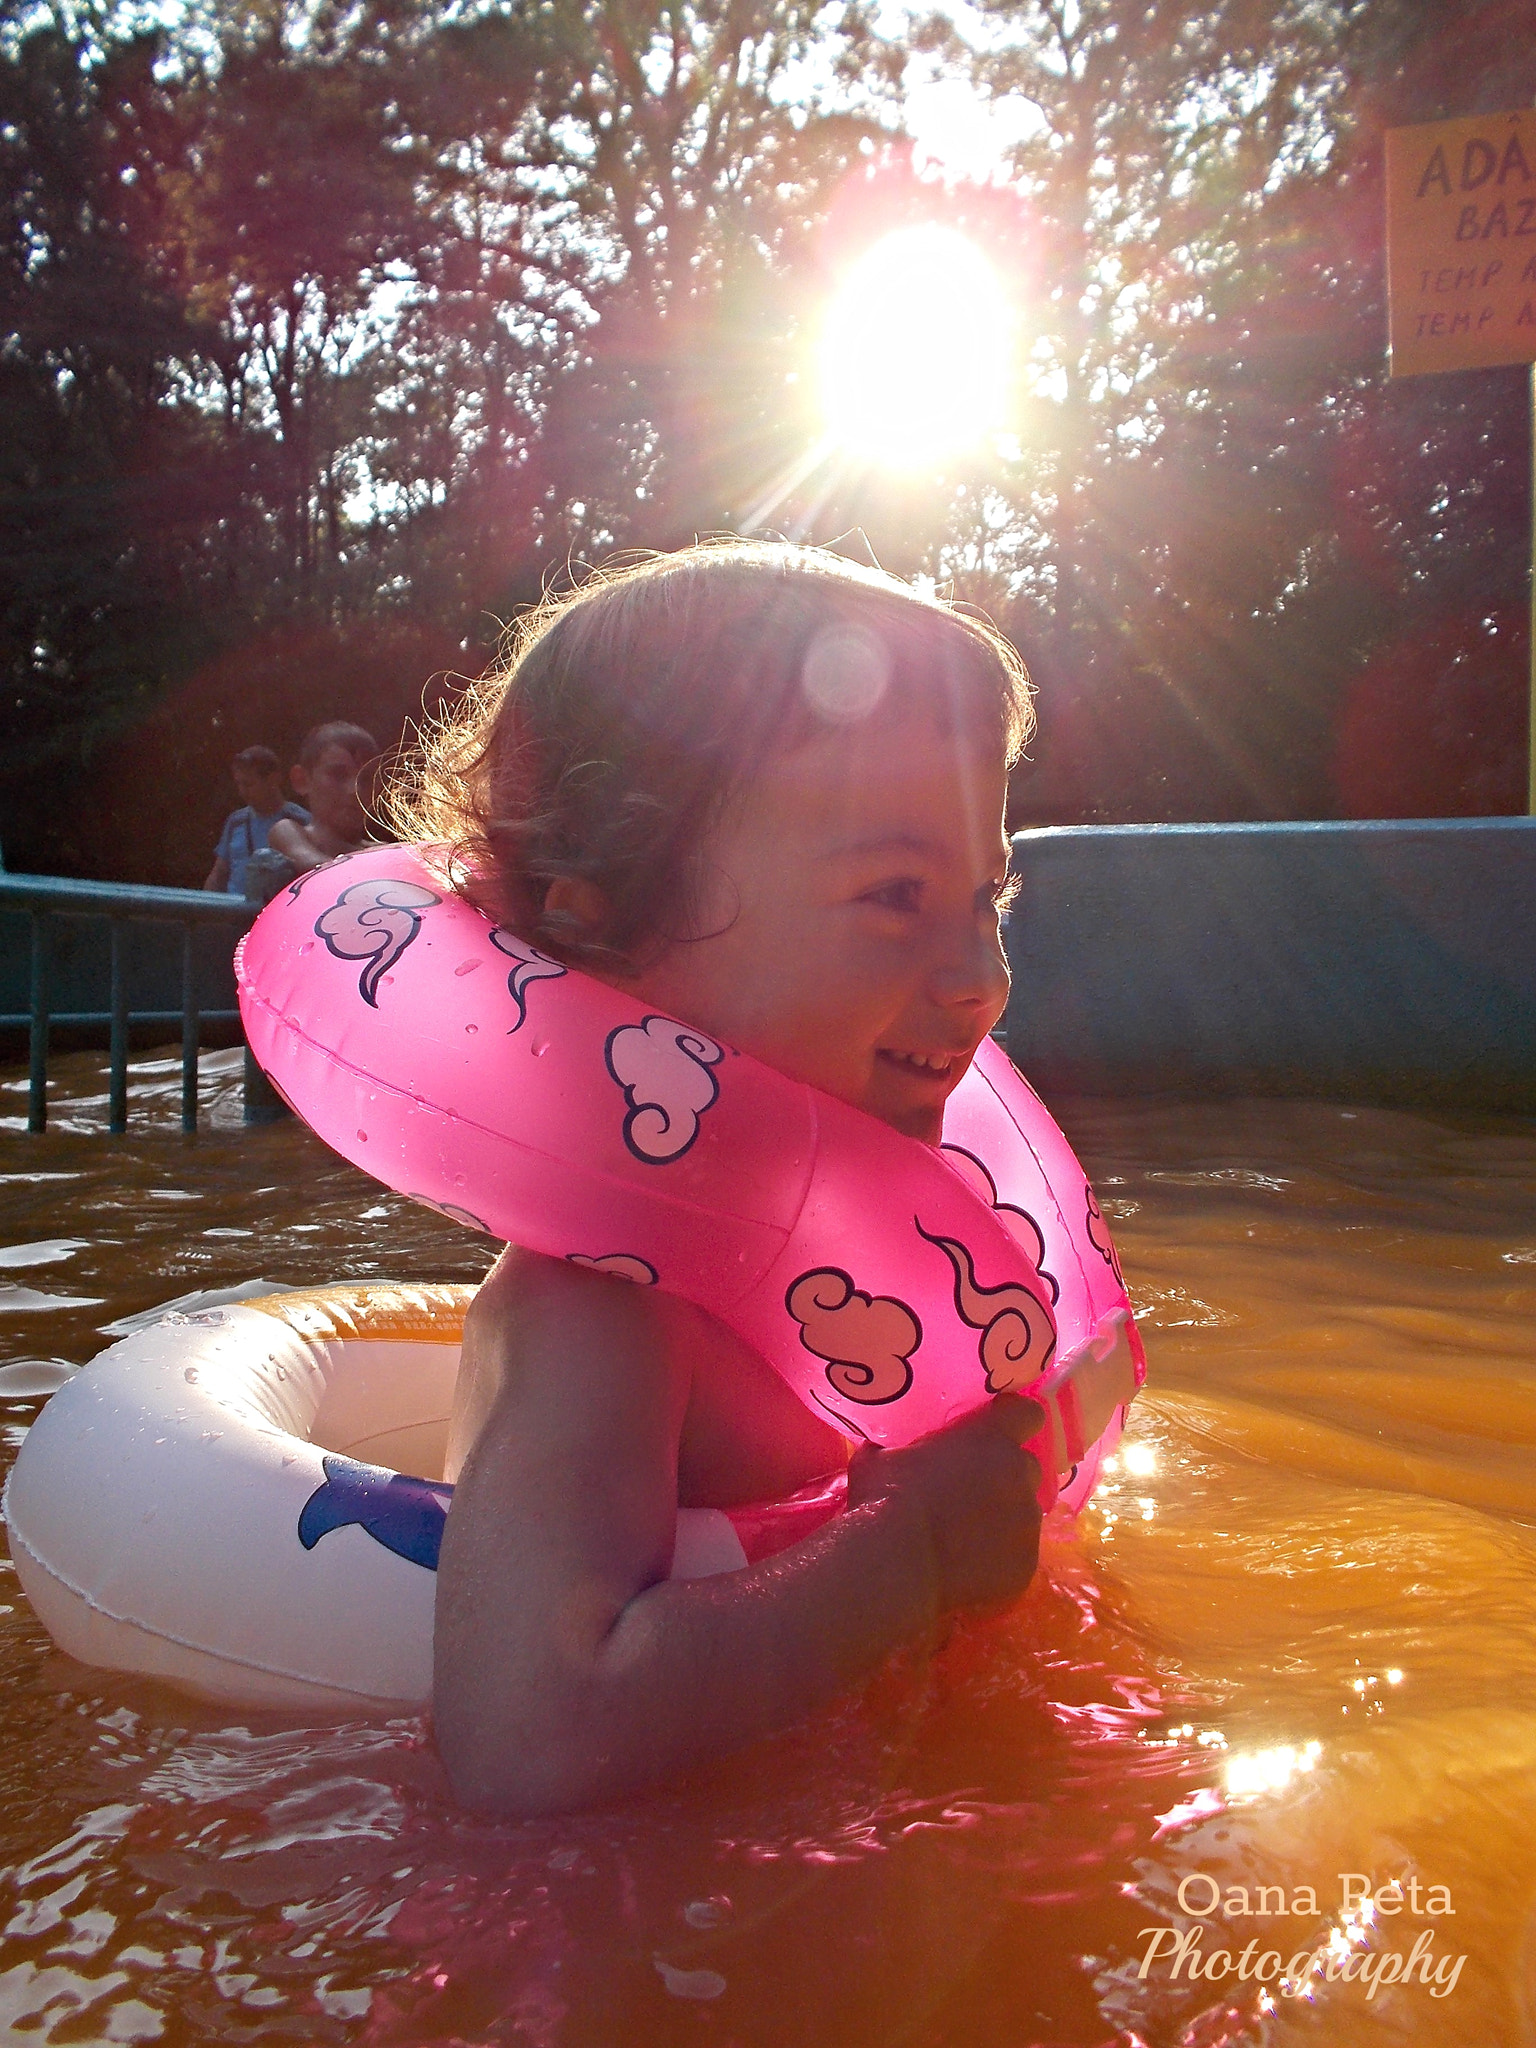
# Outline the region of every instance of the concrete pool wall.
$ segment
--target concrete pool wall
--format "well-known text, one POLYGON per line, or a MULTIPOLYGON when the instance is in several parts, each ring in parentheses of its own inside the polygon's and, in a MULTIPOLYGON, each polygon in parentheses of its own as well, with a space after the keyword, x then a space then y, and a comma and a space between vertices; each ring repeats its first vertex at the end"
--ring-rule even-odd
POLYGON ((1498 819, 1046 828, 1015 834, 1012 857, 1023 886, 1007 930, 1013 985, 1007 1020, 1007 1049, 1042 1093, 1140 1094, 1164 1091, 1295 1095, 1536 1112, 1536 819, 1498 819))

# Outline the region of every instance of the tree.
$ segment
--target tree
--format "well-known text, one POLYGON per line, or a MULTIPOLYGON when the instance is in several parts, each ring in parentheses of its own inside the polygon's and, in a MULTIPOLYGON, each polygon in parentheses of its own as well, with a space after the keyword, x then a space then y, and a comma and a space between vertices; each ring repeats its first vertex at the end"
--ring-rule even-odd
MULTIPOLYGON (((985 90, 1026 94, 1041 126, 1015 157, 1022 199, 1035 211, 1044 285, 1034 300, 1035 391, 1013 457, 973 473, 933 565, 1003 613, 1043 681, 1040 769, 1019 782, 1021 817, 1326 815, 1351 800, 1334 779, 1335 726, 1367 666, 1415 614, 1434 638, 1455 619, 1463 653, 1446 673, 1484 673, 1491 658, 1517 690, 1525 650, 1506 610, 1498 634, 1484 626, 1522 584, 1524 433, 1511 416, 1524 373, 1484 375, 1475 414, 1462 393, 1386 382, 1380 178, 1384 126, 1532 99, 1536 66, 1504 0, 1486 0, 1449 21, 1406 0, 1221 0, 1193 11, 1117 0, 1044 0, 994 10, 1007 42, 970 60, 985 90)), ((1437 806, 1463 808, 1473 787, 1515 801, 1504 713, 1488 729, 1506 769, 1478 765, 1462 794, 1448 766, 1437 806)))
POLYGON ((1531 101, 1536 63, 1515 0, 1469 0, 1454 20, 1407 0, 990 0, 978 48, 936 19, 917 40, 988 94, 1029 100, 1035 122, 1004 183, 970 187, 916 174, 899 138, 906 45, 883 35, 867 0, 555 0, 520 9, 428 0, 197 0, 149 36, 132 0, 0 0, 0 575, 0 662, 14 715, 3 829, 11 857, 92 866, 89 846, 48 835, 87 756, 100 791, 136 757, 109 736, 134 724, 216 805, 229 747, 347 706, 394 729, 423 682, 412 661, 477 670, 515 608, 580 559, 733 527, 867 543, 889 567, 932 574, 999 615, 1042 681, 1040 758, 1016 787, 1020 818, 1320 815, 1365 804, 1516 805, 1528 455, 1522 372, 1385 382, 1379 163, 1384 125, 1531 101), (807 358, 818 308, 850 255, 877 232, 924 219, 961 226, 1016 284, 1025 355, 1012 434, 993 452, 905 482, 827 455, 807 358), (1405 727, 1432 734, 1417 758, 1391 738, 1405 727), (263 683, 265 653, 304 672, 263 683))
POLYGON ((56 25, 14 25, 0 44, 0 403, 0 560, 3 564, 0 677, 7 703, 7 776, 22 780, 62 746, 78 754, 152 701, 197 630, 200 528, 221 509, 228 483, 200 421, 170 404, 178 361, 196 354, 198 336, 160 251, 157 170, 176 145, 165 95, 156 77, 157 40, 134 35, 118 41, 73 39, 56 25))
MULTIPOLYGON (((466 13, 431 0, 205 1, 152 43, 137 39, 127 0, 107 0, 101 17, 14 36, 5 47, 16 196, 9 218, 13 424, 38 416, 15 437, 14 533, 31 534, 49 503, 46 469, 21 460, 56 414, 71 420, 70 516, 94 518, 94 554, 72 533, 21 548, 28 567, 12 579, 12 667, 35 712, 34 764, 57 772, 9 794, 6 831, 43 847, 40 859, 90 867, 89 849, 46 823, 81 761, 80 734, 102 736, 164 702, 157 752, 220 801, 224 752, 296 716, 260 676, 259 649, 427 644, 478 667, 504 618, 570 550, 669 540, 720 522, 749 486, 786 377, 784 274, 832 185, 863 149, 870 121, 822 104, 866 74, 885 90, 894 72, 857 5, 604 9, 570 0, 534 11, 466 13), (827 83, 806 99, 796 77, 828 53, 827 83), (50 562, 51 628, 28 593, 50 562), (89 355, 90 404, 76 394, 89 355)), ((316 717, 332 707, 339 655, 304 676, 316 717)), ((124 744, 101 761, 100 777, 131 773, 142 752, 124 744)), ((378 722, 399 724, 398 680, 381 675, 378 722)))
MULTIPOLYGON (((278 4, 234 13, 186 82, 179 110, 186 139, 182 162, 166 180, 172 208, 168 227, 192 312, 218 336, 211 353, 224 429, 257 453, 260 488, 273 513, 277 571, 286 601, 333 602, 351 538, 347 503, 365 479, 356 451, 360 421, 374 395, 385 316, 380 302, 395 266, 407 272, 417 233, 413 139, 402 127, 392 79, 393 16, 379 7, 292 9, 278 4)), ((243 549, 257 539, 248 520, 239 538, 243 549)))
POLYGON ((900 76, 901 55, 878 36, 867 0, 649 0, 615 8, 598 0, 564 0, 554 10, 551 40, 559 56, 542 131, 545 149, 563 167, 578 209, 572 232, 593 240, 602 257, 585 294, 592 318, 577 360, 556 394, 549 424, 569 475, 596 480, 573 493, 570 539, 595 550, 644 537, 663 546, 721 526, 740 510, 779 457, 795 325, 784 287, 806 269, 817 226, 837 189, 871 149, 900 76))

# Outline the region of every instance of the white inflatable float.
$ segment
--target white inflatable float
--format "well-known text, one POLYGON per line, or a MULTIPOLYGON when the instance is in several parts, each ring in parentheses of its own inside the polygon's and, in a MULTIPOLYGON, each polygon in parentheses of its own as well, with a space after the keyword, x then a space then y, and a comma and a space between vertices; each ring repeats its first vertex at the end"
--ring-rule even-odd
MULTIPOLYGON (((329 1286, 167 1316, 119 1342, 55 1394, 28 1433, 3 1502, 13 1556, 25 1593, 57 1645, 86 1664, 149 1674, 215 1700, 278 1709, 424 1708, 431 1698, 436 1554, 452 1490, 441 1478, 468 1286, 371 1284, 329 1286)), ((680 1510, 672 1576, 693 1577, 739 1568, 806 1535, 840 1505, 842 1478, 762 1509, 680 1510)))

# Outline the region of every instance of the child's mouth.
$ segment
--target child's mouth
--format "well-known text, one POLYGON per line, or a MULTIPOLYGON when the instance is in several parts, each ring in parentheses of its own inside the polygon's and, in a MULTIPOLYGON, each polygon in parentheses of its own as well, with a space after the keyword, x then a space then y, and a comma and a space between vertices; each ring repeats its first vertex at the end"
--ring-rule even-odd
POLYGON ((899 1072, 917 1079, 932 1081, 948 1081, 961 1064, 959 1056, 953 1053, 933 1052, 911 1052, 880 1048, 877 1057, 899 1072))

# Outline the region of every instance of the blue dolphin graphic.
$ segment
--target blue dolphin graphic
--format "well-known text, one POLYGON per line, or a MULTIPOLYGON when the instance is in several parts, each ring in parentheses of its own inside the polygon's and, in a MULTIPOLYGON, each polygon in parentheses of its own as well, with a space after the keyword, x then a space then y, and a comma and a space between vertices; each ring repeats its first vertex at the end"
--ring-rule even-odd
POLYGON ((442 1533, 453 1492, 452 1485, 410 1477, 335 1454, 326 1454, 322 1461, 326 1480, 306 1501, 296 1526, 299 1542, 310 1551, 324 1535, 337 1528, 355 1524, 392 1553, 434 1572, 437 1568, 442 1533))

